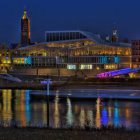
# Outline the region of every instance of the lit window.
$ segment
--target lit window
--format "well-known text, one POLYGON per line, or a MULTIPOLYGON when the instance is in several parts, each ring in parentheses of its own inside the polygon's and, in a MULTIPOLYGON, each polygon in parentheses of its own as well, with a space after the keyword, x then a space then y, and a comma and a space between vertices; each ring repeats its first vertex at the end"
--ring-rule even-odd
POLYGON ((105 64, 104 69, 117 69, 117 65, 106 65, 105 64))
POLYGON ((80 65, 80 69, 92 69, 92 65, 80 65))
POLYGON ((31 57, 27 57, 29 58, 13 58, 13 63, 16 64, 31 64, 31 57))
POLYGON ((76 65, 67 65, 67 69, 76 69, 76 65))

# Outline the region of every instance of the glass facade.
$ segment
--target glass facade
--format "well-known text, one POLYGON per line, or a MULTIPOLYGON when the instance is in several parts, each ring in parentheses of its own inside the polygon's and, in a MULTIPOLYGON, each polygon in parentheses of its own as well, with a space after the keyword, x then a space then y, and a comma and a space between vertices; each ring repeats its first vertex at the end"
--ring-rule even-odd
POLYGON ((81 39, 86 39, 87 37, 79 32, 46 32, 46 40, 47 42, 58 41, 70 40, 81 39))
POLYGON ((20 57, 22 58, 31 57, 32 59, 31 67, 58 68, 71 69, 75 70, 76 69, 89 69, 101 70, 105 69, 106 70, 113 69, 126 68, 130 67, 131 63, 131 49, 129 46, 122 44, 113 44, 109 43, 101 42, 97 36, 96 36, 92 38, 85 34, 87 33, 75 31, 67 32, 60 31, 56 32, 50 31, 52 32, 46 32, 46 41, 48 42, 33 45, 22 48, 20 48, 16 54, 17 55, 14 59, 14 63, 17 66, 25 63, 25 60, 20 59, 20 57))

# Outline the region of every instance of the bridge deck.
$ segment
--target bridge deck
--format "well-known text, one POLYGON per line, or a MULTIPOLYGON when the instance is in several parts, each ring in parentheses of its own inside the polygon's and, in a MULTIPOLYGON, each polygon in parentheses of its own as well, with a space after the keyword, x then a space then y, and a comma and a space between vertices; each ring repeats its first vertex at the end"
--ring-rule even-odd
POLYGON ((129 73, 133 72, 140 71, 140 69, 135 69, 128 68, 124 69, 116 70, 112 71, 98 74, 97 73, 97 77, 102 78, 112 77, 115 76, 129 73))

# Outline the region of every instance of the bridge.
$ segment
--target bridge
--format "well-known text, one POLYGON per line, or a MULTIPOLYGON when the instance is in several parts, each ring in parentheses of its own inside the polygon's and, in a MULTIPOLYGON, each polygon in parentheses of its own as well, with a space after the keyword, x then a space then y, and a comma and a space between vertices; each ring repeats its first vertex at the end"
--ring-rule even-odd
POLYGON ((98 74, 97 73, 97 78, 106 78, 116 76, 130 73, 140 71, 140 69, 136 69, 126 68, 127 69, 123 69, 111 71, 98 74))

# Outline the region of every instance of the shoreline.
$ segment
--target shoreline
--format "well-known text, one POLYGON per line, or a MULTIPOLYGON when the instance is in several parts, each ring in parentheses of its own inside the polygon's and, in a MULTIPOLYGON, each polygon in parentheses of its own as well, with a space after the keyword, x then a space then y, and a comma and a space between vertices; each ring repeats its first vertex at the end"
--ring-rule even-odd
MULTIPOLYGON (((101 85, 108 86, 118 86, 122 87, 124 86, 135 87, 139 87, 140 85, 140 83, 135 82, 137 83, 132 82, 134 83, 129 82, 131 83, 118 82, 112 83, 114 82, 78 82, 80 83, 75 82, 71 82, 71 83, 64 85, 66 84, 58 84, 50 85, 50 90, 56 90, 64 87, 71 86, 87 86, 85 85, 90 86, 103 86, 101 85)), ((25 89, 29 90, 27 89, 36 90, 45 90, 47 89, 47 85, 36 84, 32 84, 18 83, 14 84, 13 83, 9 84, 2 84, 0 85, 0 89, 14 89, 12 90, 17 89, 25 89)))
MULTIPOLYGON (((102 85, 107 86, 121 86, 119 87, 127 86, 132 87, 136 86, 134 87, 139 87, 140 85, 140 79, 128 79, 120 78, 116 79, 112 78, 108 79, 102 79, 94 78, 86 79, 78 78, 74 78, 74 79, 67 81, 53 81, 53 83, 54 84, 50 85, 50 90, 57 90, 57 89, 69 86, 82 86, 87 85, 94 86, 98 86, 102 85)), ((40 90, 45 90, 47 89, 47 85, 44 85, 37 82, 32 83, 28 82, 26 83, 24 82, 18 83, 7 81, 3 81, 5 82, 0 82, 0 89, 23 89, 40 90)))
POLYGON ((114 128, 116 129, 100 129, 102 130, 97 129, 89 130, 91 129, 82 130, 74 129, 76 130, 70 129, 60 129, 42 128, 22 128, 10 127, 4 128, 0 127, 0 139, 8 140, 6 139, 15 140, 25 140, 29 139, 36 140, 42 140, 46 139, 53 140, 74 140, 91 140, 95 139, 106 140, 121 140, 128 139, 126 140, 133 139, 140 139, 140 132, 137 130, 127 131, 129 130, 114 128))

